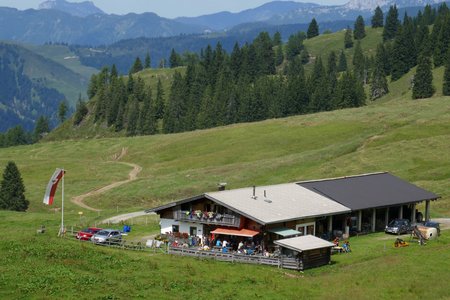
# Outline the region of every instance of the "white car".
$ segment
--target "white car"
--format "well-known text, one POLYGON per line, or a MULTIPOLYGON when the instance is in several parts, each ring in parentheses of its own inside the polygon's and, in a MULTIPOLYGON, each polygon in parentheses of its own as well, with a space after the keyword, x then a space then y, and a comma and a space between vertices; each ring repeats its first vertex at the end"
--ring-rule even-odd
POLYGON ((120 243, 122 239, 122 235, 120 231, 113 229, 103 229, 92 236, 91 239, 92 242, 98 244, 118 244, 120 243))

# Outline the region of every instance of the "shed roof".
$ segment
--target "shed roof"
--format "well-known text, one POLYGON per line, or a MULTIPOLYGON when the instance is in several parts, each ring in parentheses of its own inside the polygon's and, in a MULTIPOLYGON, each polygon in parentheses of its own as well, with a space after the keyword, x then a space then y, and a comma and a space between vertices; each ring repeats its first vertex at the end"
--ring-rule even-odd
POLYGON ((301 252, 316 249, 332 247, 334 246, 334 244, 320 238, 316 237, 312 235, 307 235, 305 236, 296 237, 279 240, 274 241, 274 243, 281 246, 292 250, 301 252))
POLYGON ((298 185, 320 194, 338 202, 354 210, 382 207, 420 202, 426 200, 434 200, 439 198, 439 196, 401 179, 389 173, 384 172, 332 179, 328 179, 315 181, 299 182, 298 185))
POLYGON ((253 187, 215 192, 205 194, 207 198, 219 203, 241 214, 262 224, 270 224, 292 220, 350 212, 350 209, 322 195, 293 183, 256 187, 255 192, 255 197, 253 197, 253 187))
POLYGON ((268 229, 268 231, 274 233, 283 237, 293 236, 297 235, 301 235, 302 233, 296 230, 287 228, 276 228, 274 229, 268 229))

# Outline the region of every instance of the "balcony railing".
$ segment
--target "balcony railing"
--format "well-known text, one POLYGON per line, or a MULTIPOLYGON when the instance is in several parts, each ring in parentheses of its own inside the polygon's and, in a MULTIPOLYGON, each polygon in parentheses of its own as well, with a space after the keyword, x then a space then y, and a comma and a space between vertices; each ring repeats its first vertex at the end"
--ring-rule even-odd
POLYGON ((240 227, 240 217, 235 215, 227 214, 223 214, 208 212, 183 211, 179 210, 174 212, 174 219, 180 221, 207 224, 224 225, 222 226, 240 227))

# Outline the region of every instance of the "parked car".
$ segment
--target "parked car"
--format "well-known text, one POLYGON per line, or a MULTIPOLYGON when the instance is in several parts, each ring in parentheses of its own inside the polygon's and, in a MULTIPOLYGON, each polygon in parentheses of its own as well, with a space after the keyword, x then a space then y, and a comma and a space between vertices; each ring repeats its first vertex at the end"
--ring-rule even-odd
POLYGON ((406 219, 394 219, 387 225, 385 229, 385 233, 400 234, 402 234, 410 232, 412 228, 411 227, 410 221, 406 219))
POLYGON ((102 230, 102 228, 90 227, 82 230, 77 233, 76 238, 80 240, 86 240, 84 241, 90 240, 93 235, 102 230))
POLYGON ((440 236, 440 224, 438 222, 432 221, 428 221, 424 222, 422 226, 426 227, 430 227, 438 229, 437 230, 438 236, 440 236))
POLYGON ((122 235, 120 231, 119 230, 111 229, 103 229, 92 236, 91 239, 92 242, 98 244, 116 244, 120 243, 122 239, 122 235))

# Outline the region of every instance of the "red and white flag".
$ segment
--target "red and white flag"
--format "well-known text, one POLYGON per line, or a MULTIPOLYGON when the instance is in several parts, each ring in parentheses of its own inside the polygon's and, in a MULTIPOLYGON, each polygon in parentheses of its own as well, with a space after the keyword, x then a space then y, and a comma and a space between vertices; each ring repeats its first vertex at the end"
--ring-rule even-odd
POLYGON ((44 198, 43 203, 48 205, 52 205, 53 203, 55 193, 59 182, 62 178, 64 175, 65 171, 62 169, 56 169, 47 186, 46 192, 44 198))

